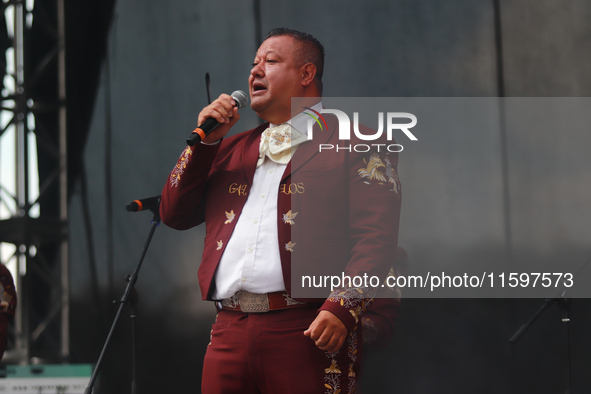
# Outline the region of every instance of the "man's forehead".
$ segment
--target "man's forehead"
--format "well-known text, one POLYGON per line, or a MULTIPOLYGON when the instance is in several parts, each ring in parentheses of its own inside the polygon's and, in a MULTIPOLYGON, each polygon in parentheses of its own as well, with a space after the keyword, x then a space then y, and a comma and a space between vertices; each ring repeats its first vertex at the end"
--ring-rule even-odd
POLYGON ((256 56, 261 56, 267 54, 271 54, 284 55, 290 53, 295 49, 294 47, 293 38, 289 36, 274 36, 267 39, 261 44, 256 53, 256 56))
POLYGON ((271 54, 281 54, 272 48, 264 48, 262 47, 257 51, 256 56, 259 56, 271 54))

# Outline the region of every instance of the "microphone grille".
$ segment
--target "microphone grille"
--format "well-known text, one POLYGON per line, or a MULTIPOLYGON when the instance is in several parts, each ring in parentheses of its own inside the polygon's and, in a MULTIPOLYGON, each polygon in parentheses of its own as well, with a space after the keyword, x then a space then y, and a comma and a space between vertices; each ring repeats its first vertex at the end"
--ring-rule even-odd
POLYGON ((231 95, 234 99, 236 102, 237 106, 239 109, 245 107, 248 101, 248 97, 246 95, 244 91, 238 90, 234 91, 231 95))

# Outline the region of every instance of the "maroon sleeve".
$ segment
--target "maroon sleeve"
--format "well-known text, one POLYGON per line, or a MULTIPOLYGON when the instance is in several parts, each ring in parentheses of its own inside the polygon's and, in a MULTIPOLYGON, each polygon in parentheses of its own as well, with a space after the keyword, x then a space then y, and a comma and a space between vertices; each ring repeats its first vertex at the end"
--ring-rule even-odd
POLYGON ((380 348, 388 345, 393 336, 395 324, 400 312, 401 302, 397 299, 391 299, 382 298, 375 299, 362 317, 363 333, 363 339, 364 347, 373 348, 380 348))
MULTIPOLYGON (((377 297, 367 310, 362 319, 364 333, 363 338, 364 346, 371 348, 380 348, 388 345, 393 336, 396 323, 400 313, 401 305, 401 289, 397 287, 386 287, 380 289, 377 297)), ((406 275, 408 271, 408 256, 404 248, 398 247, 393 265, 388 276, 393 276, 406 275)))
POLYGON ((163 189, 161 198, 160 215, 163 223, 172 228, 179 230, 185 230, 204 222, 206 185, 209 172, 222 142, 214 145, 198 144, 192 147, 187 147, 180 156, 163 189))
MULTIPOLYGON (((394 260, 397 247, 401 200, 401 190, 397 170, 398 154, 374 150, 370 152, 350 154, 348 195, 349 217, 349 233, 351 248, 350 259, 344 271, 346 276, 377 276, 383 282, 394 260)), ((342 320, 349 330, 354 329, 367 309, 373 301, 379 287, 365 286, 356 286, 334 290, 320 309, 330 311, 342 320)))
MULTIPOLYGON (((386 287, 380 289, 378 296, 370 306, 365 313, 362 320, 363 324, 363 344, 368 348, 381 348, 388 345, 394 335, 394 328, 400 312, 402 292, 399 287, 386 287)), ((399 247, 396 250, 396 257, 388 276, 406 275, 408 271, 408 255, 403 248, 399 247)))

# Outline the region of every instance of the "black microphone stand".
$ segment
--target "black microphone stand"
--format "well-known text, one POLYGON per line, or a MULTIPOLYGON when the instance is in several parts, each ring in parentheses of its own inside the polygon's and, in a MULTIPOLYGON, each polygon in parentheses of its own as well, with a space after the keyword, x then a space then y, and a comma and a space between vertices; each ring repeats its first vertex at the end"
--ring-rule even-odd
MULTIPOLYGON (((159 200, 158 204, 150 209, 154 216, 151 222, 151 229, 139 260, 132 274, 127 276, 127 285, 123 295, 119 302, 119 307, 96 365, 88 385, 85 390, 85 394, 92 394, 94 386, 104 359, 107 349, 111 342, 113 334, 122 314, 123 310, 134 290, 134 286, 138 279, 139 272, 148 249, 152 238, 155 231, 160 222, 159 207, 159 200)), ((132 332, 132 359, 133 363, 132 394, 135 394, 137 389, 136 366, 136 357, 135 353, 136 349, 135 340, 135 318, 136 314, 135 305, 137 305, 137 297, 136 302, 132 301, 132 332)))
POLYGON ((130 297, 130 309, 131 329, 132 365, 132 375, 131 390, 131 394, 137 394, 137 307, 139 300, 139 296, 135 288, 133 288, 130 297))
MULTIPOLYGON (((570 326, 571 320, 569 314, 571 304, 571 300, 566 297, 567 288, 564 286, 551 298, 547 298, 542 305, 529 321, 522 325, 509 340, 510 344, 515 344, 543 312, 550 306, 556 303, 563 312, 562 322, 565 324, 566 366, 566 389, 565 394, 571 394, 571 365, 570 342, 570 326)), ((591 259, 588 259, 577 271, 574 275, 574 277, 578 278, 579 274, 583 272, 587 266, 591 263, 591 259)))
POLYGON ((566 364, 565 369, 566 389, 565 394, 571 394, 571 366, 570 343, 570 317, 569 315, 571 300, 565 297, 566 295, 566 288, 563 288, 559 293, 560 295, 553 298, 547 298, 538 310, 529 321, 522 325, 517 331, 509 340, 510 344, 515 344, 544 311, 550 306, 556 303, 563 312, 562 322, 565 324, 565 328, 566 364))

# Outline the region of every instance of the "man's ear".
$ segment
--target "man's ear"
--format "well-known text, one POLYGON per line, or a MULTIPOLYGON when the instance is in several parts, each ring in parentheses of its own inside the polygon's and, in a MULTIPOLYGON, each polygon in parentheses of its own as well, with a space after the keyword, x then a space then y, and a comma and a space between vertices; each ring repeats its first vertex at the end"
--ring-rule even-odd
POLYGON ((316 70, 317 72, 316 66, 312 63, 306 63, 306 64, 302 66, 301 70, 302 78, 302 86, 307 87, 313 82, 316 75, 316 70))

